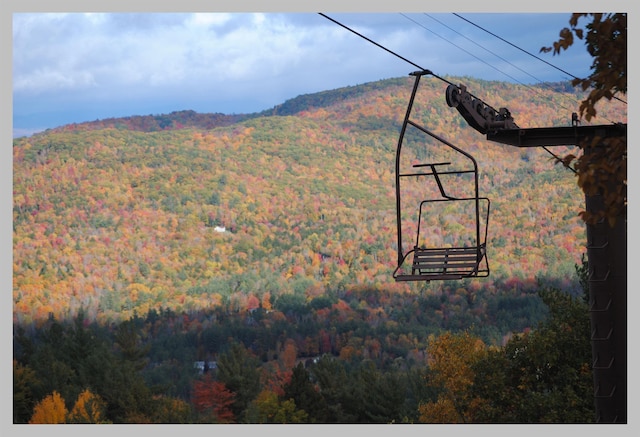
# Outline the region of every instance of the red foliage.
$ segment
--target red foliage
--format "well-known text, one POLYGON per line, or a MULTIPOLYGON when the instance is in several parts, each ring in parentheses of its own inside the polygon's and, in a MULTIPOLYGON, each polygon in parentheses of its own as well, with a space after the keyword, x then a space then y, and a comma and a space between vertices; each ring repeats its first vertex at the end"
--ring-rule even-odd
POLYGON ((284 396, 284 387, 291 382, 292 370, 290 369, 284 369, 278 366, 266 375, 266 380, 265 385, 266 389, 280 396, 284 396))
POLYGON ((230 408, 234 400, 235 394, 227 389, 223 383, 213 380, 208 373, 203 379, 194 381, 192 397, 192 402, 196 410, 200 413, 210 411, 214 413, 219 423, 233 423, 235 418, 230 408))

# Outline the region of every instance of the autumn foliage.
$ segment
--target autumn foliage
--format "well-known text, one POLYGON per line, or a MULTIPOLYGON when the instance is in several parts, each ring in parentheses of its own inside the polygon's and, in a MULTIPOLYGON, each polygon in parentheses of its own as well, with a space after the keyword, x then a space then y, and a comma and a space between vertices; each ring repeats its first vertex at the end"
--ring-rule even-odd
POLYGON ((428 361, 430 368, 434 373, 430 383, 443 389, 435 402, 430 402, 423 404, 419 407, 420 415, 420 421, 426 423, 467 423, 473 420, 466 413, 470 399, 468 395, 469 388, 473 383, 475 375, 472 366, 486 354, 486 345, 478 338, 471 335, 467 332, 459 334, 446 333, 438 337, 432 337, 428 351, 428 361))
POLYGON ((80 393, 80 394, 68 416, 68 423, 78 423, 93 424, 102 423, 104 420, 104 413, 106 406, 105 402, 101 398, 101 397, 92 393, 87 389, 80 393))
POLYGON ((67 411, 64 400, 57 391, 55 391, 37 403, 34 409, 33 415, 28 423, 32 424, 57 424, 66 423, 67 417, 67 411))
POLYGON ((202 379, 194 381, 193 388, 192 401, 195 409, 200 413, 204 413, 209 412, 216 423, 234 423, 234 415, 230 408, 234 399, 234 394, 226 388, 223 383, 212 379, 210 375, 206 374, 202 379))
MULTIPOLYGON (((13 141, 13 312, 16 323, 40 323, 52 314, 74 316, 82 306, 89 318, 107 322, 167 306, 179 311, 220 306, 239 311, 271 308, 278 296, 297 291, 343 289, 349 285, 379 285, 416 291, 408 286, 397 287, 391 275, 395 266, 395 202, 393 164, 398 131, 409 95, 411 80, 398 78, 291 100, 286 106, 288 115, 261 114, 207 130, 187 122, 182 129, 147 131, 126 125, 76 125, 13 141)), ((566 278, 580 258, 584 245, 584 225, 578 217, 584 200, 573 174, 558 167, 543 150, 520 150, 487 142, 443 102, 444 90, 437 81, 424 81, 424 93, 416 104, 425 126, 459 145, 477 158, 480 171, 480 192, 492 200, 487 256, 493 272, 484 284, 516 277, 534 282, 536 275, 566 278)), ((548 126, 568 123, 569 117, 556 112, 558 100, 566 105, 583 97, 558 84, 558 92, 540 88, 535 96, 528 87, 468 79, 467 86, 497 106, 508 106, 521 126, 548 126)), ((472 217, 452 209, 432 218, 435 238, 447 245, 459 227, 472 226, 472 217)), ((625 122, 626 109, 614 101, 599 114, 625 122)))

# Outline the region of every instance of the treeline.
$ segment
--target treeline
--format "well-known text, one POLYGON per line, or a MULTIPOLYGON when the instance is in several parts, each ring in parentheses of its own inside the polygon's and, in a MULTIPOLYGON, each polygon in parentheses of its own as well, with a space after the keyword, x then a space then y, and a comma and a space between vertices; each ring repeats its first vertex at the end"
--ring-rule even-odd
POLYGON ((219 113, 198 113, 192 110, 183 110, 181 111, 174 111, 168 114, 161 114, 139 115, 115 118, 110 118, 80 123, 74 123, 56 128, 48 129, 45 133, 64 132, 74 132, 112 128, 124 130, 151 132, 190 128, 201 129, 213 129, 219 127, 228 126, 252 117, 252 115, 238 114, 231 115, 219 113))
POLYGON ((308 306, 335 314, 321 324, 314 323, 315 314, 282 299, 271 312, 262 308, 243 314, 229 314, 216 310, 189 314, 150 310, 145 316, 106 326, 79 317, 70 323, 51 318, 41 327, 27 331, 16 325, 14 333, 14 423, 505 423, 586 423, 594 420, 587 304, 584 297, 573 297, 556 289, 543 289, 538 292, 548 314, 534 328, 512 336, 502 345, 487 344, 474 328, 451 331, 427 330, 417 321, 382 325, 366 316, 356 305, 341 306, 319 298, 308 306))

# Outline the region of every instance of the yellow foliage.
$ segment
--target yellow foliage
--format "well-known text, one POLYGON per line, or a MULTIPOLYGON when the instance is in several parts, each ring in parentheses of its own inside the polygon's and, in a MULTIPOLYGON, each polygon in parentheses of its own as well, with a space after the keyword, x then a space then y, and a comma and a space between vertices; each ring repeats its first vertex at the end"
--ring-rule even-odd
POLYGON ((139 283, 132 283, 127 287, 128 295, 131 301, 133 302, 137 302, 138 298, 139 293, 145 294, 149 294, 150 293, 150 289, 146 285, 139 283))
POLYGON ((279 404, 277 394, 271 391, 267 390, 262 390, 259 394, 254 402, 258 409, 260 417, 260 423, 268 423, 272 421, 277 412, 279 404))
POLYGON ((65 405, 65 401, 57 391, 55 391, 43 399, 34 408, 34 412, 31 419, 29 421, 30 424, 55 424, 66 423, 67 410, 65 405))
POLYGON ((430 367, 435 373, 434 383, 443 385, 449 391, 453 393, 463 391, 472 383, 473 379, 472 365, 486 352, 486 347, 480 339, 474 337, 467 333, 456 335, 448 332, 435 339, 431 338, 428 354, 428 362, 430 367))
POLYGON ((254 403, 258 410, 259 418, 259 423, 306 423, 308 419, 308 414, 303 410, 298 410, 293 399, 284 401, 280 401, 277 394, 268 390, 263 390, 257 397, 254 403))
POLYGON ((106 405, 100 396, 92 393, 86 388, 78 397, 75 404, 68 417, 69 423, 103 423, 103 412, 106 406, 106 405))
POLYGON ((431 335, 428 353, 428 363, 433 373, 432 384, 440 387, 444 390, 440 394, 436 403, 429 403, 420 407, 420 420, 429 423, 463 423, 468 415, 469 399, 468 390, 473 383, 474 377, 473 364, 487 353, 486 345, 479 339, 466 332, 461 334, 453 334, 448 332, 436 338, 431 335))
POLYGON ((210 305, 214 307, 218 307, 221 306, 223 299, 221 294, 217 293, 214 293, 210 295, 210 305))

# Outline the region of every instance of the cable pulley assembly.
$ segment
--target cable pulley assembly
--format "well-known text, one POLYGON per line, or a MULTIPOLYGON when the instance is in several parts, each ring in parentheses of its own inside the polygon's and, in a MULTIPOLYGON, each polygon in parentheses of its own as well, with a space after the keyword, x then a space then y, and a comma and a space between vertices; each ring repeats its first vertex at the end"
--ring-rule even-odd
POLYGON ((466 89, 465 85, 449 85, 446 90, 446 101, 449 107, 456 108, 469 125, 481 133, 486 134, 488 130, 497 129, 516 129, 518 128, 513 119, 510 112, 507 108, 502 108, 498 111, 483 101, 472 96, 466 89))

